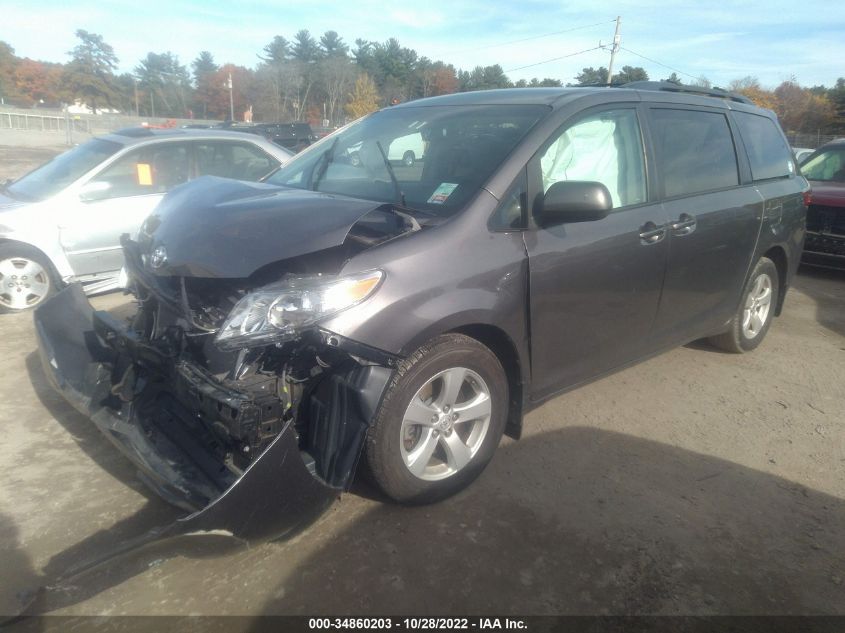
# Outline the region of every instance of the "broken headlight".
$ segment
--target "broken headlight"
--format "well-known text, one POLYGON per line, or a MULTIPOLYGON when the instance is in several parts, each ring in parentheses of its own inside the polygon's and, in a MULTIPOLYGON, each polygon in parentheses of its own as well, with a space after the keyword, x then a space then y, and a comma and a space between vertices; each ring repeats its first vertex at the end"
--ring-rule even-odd
POLYGON ((246 295, 235 306, 218 332, 214 342, 220 349, 229 350, 268 345, 293 338, 303 329, 315 324, 320 320, 349 308, 363 301, 375 291, 383 277, 383 273, 377 270, 343 277, 323 277, 299 278, 282 285, 260 289, 246 295))

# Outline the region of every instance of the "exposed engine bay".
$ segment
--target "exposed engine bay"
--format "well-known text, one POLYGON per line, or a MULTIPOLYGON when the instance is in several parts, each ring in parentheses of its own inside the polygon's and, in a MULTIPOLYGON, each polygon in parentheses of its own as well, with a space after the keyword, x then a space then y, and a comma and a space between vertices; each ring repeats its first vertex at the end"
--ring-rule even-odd
MULTIPOLYGON (((169 502, 192 512, 178 529, 226 529, 237 535, 276 534, 309 519, 350 484, 368 428, 399 358, 320 328, 320 315, 333 314, 366 298, 381 283, 382 271, 338 275, 347 261, 365 249, 422 229, 418 221, 395 206, 362 201, 339 200, 350 212, 331 216, 332 197, 299 191, 296 203, 313 196, 329 208, 323 222, 337 225, 327 249, 303 252, 284 260, 267 262, 278 234, 267 232, 266 248, 215 253, 199 238, 181 251, 177 240, 170 240, 166 202, 143 226, 137 241, 122 237, 127 273, 138 308, 128 322, 91 308, 78 284, 67 287, 35 313, 43 363, 53 384, 138 466, 140 478, 169 502), (253 269, 248 276, 217 276, 207 270, 214 262, 236 257, 233 270, 253 269)), ((205 228, 220 236, 222 229, 206 222, 205 228)), ((177 216, 180 224, 191 214, 182 208, 177 216)), ((220 186, 243 188, 245 184, 225 181, 220 186)))

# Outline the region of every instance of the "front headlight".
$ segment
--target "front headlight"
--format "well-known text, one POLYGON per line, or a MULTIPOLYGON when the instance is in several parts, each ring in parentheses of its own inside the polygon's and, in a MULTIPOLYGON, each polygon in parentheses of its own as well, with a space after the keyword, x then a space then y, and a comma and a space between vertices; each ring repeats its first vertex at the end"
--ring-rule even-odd
POLYGON ((377 270, 343 277, 316 277, 295 279, 282 286, 260 289, 245 296, 234 307, 216 336, 215 343, 220 349, 231 350, 266 345, 291 339, 299 332, 325 318, 347 309, 365 300, 375 291, 383 277, 383 273, 377 270))

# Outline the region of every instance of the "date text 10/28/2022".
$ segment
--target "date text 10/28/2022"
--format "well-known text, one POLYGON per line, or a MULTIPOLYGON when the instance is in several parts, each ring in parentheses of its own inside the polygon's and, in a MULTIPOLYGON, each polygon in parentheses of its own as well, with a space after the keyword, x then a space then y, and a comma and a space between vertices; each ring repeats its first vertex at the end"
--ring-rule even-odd
POLYGON ((385 630, 389 629, 402 630, 523 630, 528 627, 522 619, 486 617, 464 618, 460 617, 452 618, 423 617, 403 618, 392 618, 388 617, 370 618, 361 617, 357 618, 310 618, 308 622, 308 628, 312 630, 385 630))

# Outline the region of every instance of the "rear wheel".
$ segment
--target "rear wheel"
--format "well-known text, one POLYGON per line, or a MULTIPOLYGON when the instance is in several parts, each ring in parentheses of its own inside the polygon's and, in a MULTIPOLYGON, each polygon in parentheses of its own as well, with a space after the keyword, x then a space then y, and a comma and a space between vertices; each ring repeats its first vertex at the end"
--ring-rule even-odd
POLYGON ((432 502, 454 494, 478 476, 492 457, 501 438, 507 417, 508 387, 503 368, 494 354, 476 340, 459 334, 446 334, 419 349, 403 362, 389 386, 368 434, 366 450, 367 464, 375 482, 385 493, 396 501, 412 503, 432 502))
POLYGON ((745 287, 741 303, 726 332, 710 338, 711 343, 720 348, 733 353, 742 353, 753 350, 761 343, 769 328, 773 318, 779 290, 779 276, 776 266, 770 259, 763 257, 757 263, 745 287))
POLYGON ((0 312, 18 312, 33 309, 42 303, 55 292, 56 284, 50 263, 36 250, 20 245, 8 245, 0 247, 0 312))

